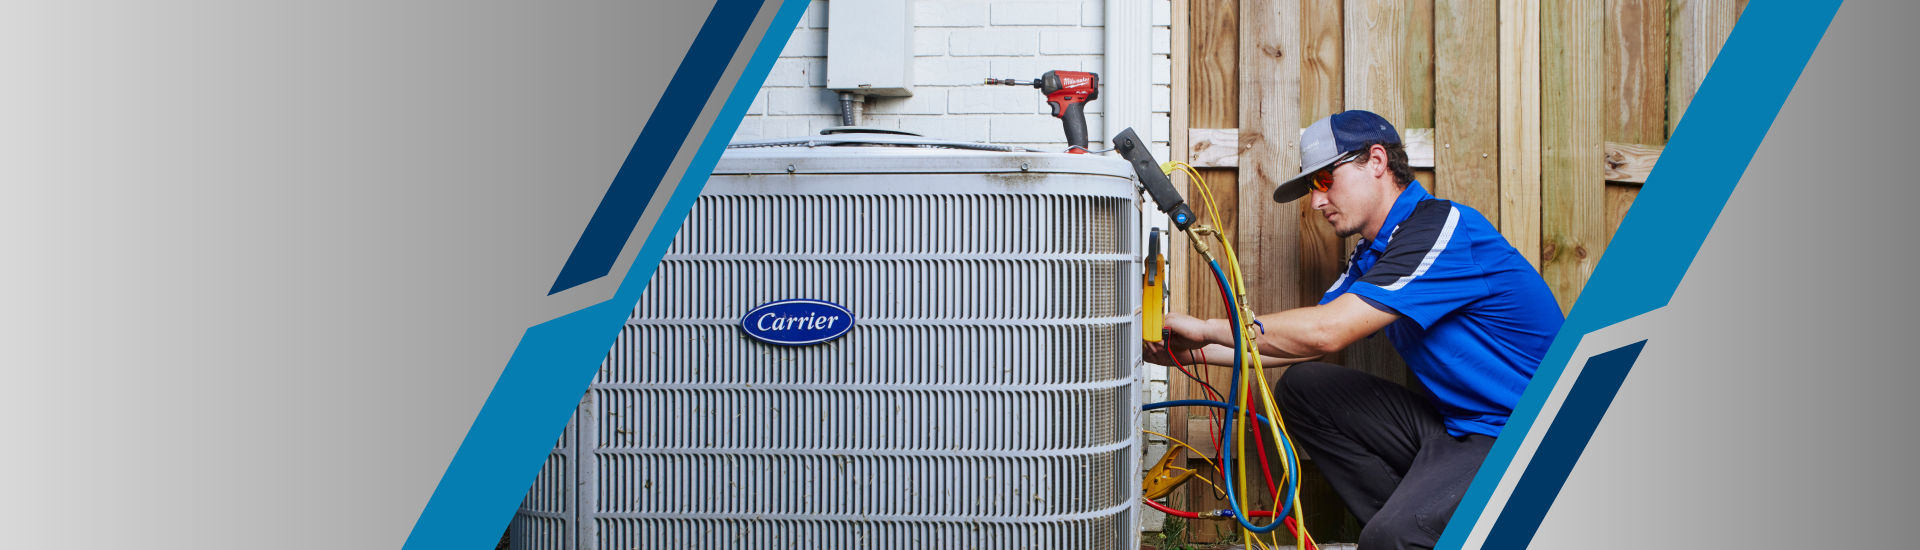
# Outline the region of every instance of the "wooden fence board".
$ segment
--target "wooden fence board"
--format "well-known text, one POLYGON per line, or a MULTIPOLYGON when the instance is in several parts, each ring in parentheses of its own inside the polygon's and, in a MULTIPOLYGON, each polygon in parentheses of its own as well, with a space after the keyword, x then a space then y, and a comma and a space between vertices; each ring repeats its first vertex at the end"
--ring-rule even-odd
POLYGON ((1668 12, 1666 0, 1606 0, 1606 64, 1607 71, 1605 136, 1608 142, 1605 200, 1605 240, 1610 243, 1616 229, 1640 191, 1637 186, 1618 184, 1612 182, 1643 182, 1666 139, 1666 64, 1668 56, 1668 12))
POLYGON ((1303 45, 1301 106, 1302 120, 1309 123, 1342 110, 1344 71, 1344 34, 1342 14, 1342 0, 1302 0, 1301 7, 1303 45))
POLYGON ((1670 25, 1668 76, 1667 80, 1669 88, 1668 113, 1669 134, 1676 127, 1717 54, 1734 24, 1736 6, 1733 0, 1671 0, 1669 12, 1672 18, 1670 25))
MULTIPOLYGON (((1238 23, 1237 2, 1195 2, 1190 8, 1192 35, 1189 63, 1188 121, 1194 127, 1213 128, 1233 127, 1238 123, 1237 89, 1238 85, 1238 23)), ((1230 234, 1237 220, 1233 214, 1236 205, 1235 172, 1231 170, 1199 169, 1210 186, 1224 220, 1210 218, 1198 187, 1191 188, 1186 196, 1196 215, 1196 221, 1210 224, 1230 234)), ((1199 317, 1224 317, 1226 312, 1218 299, 1215 284, 1209 270, 1197 255, 1190 255, 1188 266, 1188 299, 1186 311, 1199 317)), ((1177 247, 1186 248, 1186 242, 1175 240, 1177 247)))
MULTIPOLYGON (((1238 63, 1239 31, 1238 2, 1234 1, 1191 2, 1189 13, 1191 30, 1188 74, 1190 89, 1185 107, 1189 110, 1189 123, 1195 128, 1234 128, 1238 123, 1238 63)), ((1200 174, 1210 185, 1223 220, 1211 219, 1197 185, 1186 195, 1199 223, 1209 223, 1231 236, 1236 222, 1236 172, 1231 169, 1199 169, 1200 174)), ((1189 254, 1186 313, 1203 318, 1224 318, 1226 314, 1209 270, 1197 254, 1189 254)), ((1189 509, 1218 509, 1222 504, 1205 484, 1191 483, 1186 486, 1189 509)), ((1218 535, 1233 532, 1216 528, 1225 524, 1219 521, 1193 521, 1188 532, 1189 540, 1200 542, 1219 540, 1218 535)), ((1197 440, 1206 436, 1192 431, 1192 419, 1205 419, 1198 411, 1181 411, 1188 414, 1188 442, 1201 445, 1197 440)), ((1196 385, 1189 385, 1189 393, 1178 398, 1195 399, 1204 398, 1196 385)), ((1176 247, 1187 248, 1186 236, 1173 240, 1176 247)), ((1189 462, 1188 467, 1201 467, 1198 460, 1189 462)))
MULTIPOLYGON (((1304 0, 1302 4, 1302 30, 1305 50, 1302 68, 1301 120, 1307 124, 1343 110, 1344 78, 1342 0, 1304 0)), ((1306 199, 1295 200, 1301 245, 1299 256, 1299 306, 1315 305, 1326 290, 1337 279, 1344 264, 1346 250, 1342 241, 1306 199)), ((1344 361, 1344 353, 1327 359, 1336 362, 1344 361)))
POLYGON ((1345 108, 1373 111, 1399 126, 1409 126, 1400 121, 1407 120, 1403 60, 1408 40, 1406 34, 1407 7, 1398 0, 1347 0, 1345 6, 1345 108))
MULTIPOLYGON (((1436 165, 1435 146, 1435 128, 1413 128, 1397 127, 1398 131, 1401 135, 1403 146, 1408 157, 1409 166, 1417 171, 1424 170, 1431 172, 1436 165)), ((1428 179, 1419 180, 1424 182, 1431 181, 1431 173, 1428 179)))
POLYGON ((1606 58, 1606 140, 1627 143, 1660 145, 1665 143, 1667 128, 1665 106, 1667 100, 1666 63, 1668 55, 1667 0, 1606 0, 1605 54, 1606 58))
MULTIPOLYGON (((1616 182, 1624 184, 1639 184, 1644 183, 1663 150, 1665 146, 1634 143, 1621 143, 1610 141, 1605 143, 1604 169, 1604 179, 1610 182, 1616 182)), ((1661 105, 1655 105, 1650 108, 1657 110, 1661 109, 1661 105)), ((1637 189, 1638 185, 1626 187, 1637 189)))
MULTIPOLYGON (((1298 225, 1292 215, 1292 205, 1273 202, 1270 195, 1274 185, 1299 171, 1300 101, 1299 94, 1301 45, 1298 2, 1292 0, 1241 0, 1239 146, 1241 159, 1238 173, 1240 230, 1236 252, 1246 281, 1248 307, 1256 314, 1291 309, 1299 302, 1296 262, 1300 246, 1298 225)), ((1274 497, 1255 491, 1254 505, 1268 508, 1274 497)), ((1267 372, 1270 381, 1279 375, 1275 371, 1267 372)), ((1277 449, 1265 456, 1278 457, 1277 449)))
POLYGON ((1435 137, 1433 154, 1437 179, 1446 182, 1445 194, 1440 196, 1474 207, 1498 228, 1500 211, 1499 87, 1487 85, 1498 80, 1498 34, 1486 32, 1498 26, 1495 0, 1440 0, 1435 7, 1435 137))
MULTIPOLYGON (((1397 121, 1407 120, 1404 61, 1408 39, 1408 5, 1398 0, 1347 0, 1344 24, 1346 49, 1345 108, 1370 110, 1399 126, 1407 126, 1397 121)), ((1408 380, 1406 366, 1383 336, 1377 334, 1348 347, 1345 356, 1346 366, 1403 384, 1408 380)), ((1343 254, 1352 251, 1360 236, 1347 237, 1341 248, 1343 254)))
MULTIPOLYGON (((1402 57, 1402 71, 1404 119, 1390 119, 1396 128, 1403 130, 1410 128, 1434 128, 1436 103, 1436 11, 1435 0, 1406 0, 1406 34, 1405 47, 1402 57)), ((1445 185, 1440 180, 1430 176, 1421 180, 1431 190, 1445 185)))
MULTIPOLYGON (((1607 180, 1629 183, 1642 183, 1665 146, 1608 141, 1601 155, 1590 160, 1601 166, 1607 180)), ((1190 164, 1198 168, 1230 168, 1239 166, 1239 128, 1193 128, 1188 130, 1190 164)), ((1410 165, 1415 171, 1430 171, 1439 165, 1436 158, 1444 148, 1436 146, 1436 128, 1407 128, 1400 130, 1410 165)), ((1490 153, 1481 153, 1490 157, 1498 157, 1490 153)), ((1484 158, 1476 155, 1474 159, 1484 158)))
POLYGON ((1603 3, 1573 0, 1549 0, 1542 2, 1542 238, 1541 272, 1565 311, 1570 310, 1605 245, 1603 171, 1591 159, 1604 155, 1603 110, 1605 99, 1603 32, 1605 11, 1603 3))
MULTIPOLYGON (((1188 161, 1188 136, 1184 129, 1189 127, 1189 74, 1191 39, 1189 0, 1172 0, 1171 7, 1171 83, 1170 150, 1171 160, 1188 161)), ((1178 312, 1191 312, 1190 289, 1191 270, 1183 268, 1189 265, 1189 251, 1177 239, 1169 238, 1162 242, 1169 268, 1166 284, 1169 294, 1167 303, 1178 312)), ((1202 393, 1187 378, 1169 369, 1168 396, 1173 400, 1202 393)), ((1169 435, 1191 443, 1195 434, 1188 431, 1187 411, 1169 410, 1167 414, 1169 435)), ((1175 490, 1168 498, 1169 504, 1176 509, 1192 509, 1188 491, 1175 490)), ((1175 174, 1171 180, 1182 197, 1190 196, 1189 183, 1184 174, 1175 174)))
POLYGON ((1298 225, 1288 213, 1291 206, 1274 202, 1270 196, 1275 185, 1299 171, 1300 102, 1299 95, 1301 46, 1298 3, 1290 0, 1240 0, 1239 168, 1238 172, 1239 228, 1236 254, 1242 266, 1251 309, 1258 314, 1293 308, 1298 301, 1298 271, 1294 269, 1299 247, 1298 225))
POLYGON ((1540 267, 1540 179, 1541 175, 1540 140, 1540 19, 1539 2, 1532 0, 1499 0, 1500 130, 1500 150, 1506 152, 1500 159, 1500 230, 1513 246, 1536 267, 1540 267))
POLYGON ((1618 225, 1637 197, 1639 187, 1626 185, 1607 183, 1603 195, 1605 225, 1603 238, 1610 242, 1617 230, 1618 225))
POLYGON ((1239 166, 1240 140, 1238 128, 1193 128, 1188 131, 1189 139, 1189 164, 1197 168, 1230 168, 1239 166))

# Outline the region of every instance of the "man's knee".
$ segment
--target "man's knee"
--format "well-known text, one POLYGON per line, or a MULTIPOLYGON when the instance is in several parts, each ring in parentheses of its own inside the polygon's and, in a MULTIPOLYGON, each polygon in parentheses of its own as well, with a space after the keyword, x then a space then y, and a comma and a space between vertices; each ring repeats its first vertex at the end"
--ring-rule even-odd
POLYGON ((1358 547, 1363 550, 1384 550, 1431 549, 1437 542, 1438 536, 1420 525, 1416 518, 1410 515, 1396 514, 1389 508, 1376 515, 1364 526, 1360 535, 1358 547))
POLYGON ((1284 412, 1291 410, 1301 410, 1307 406, 1307 401, 1343 374, 1344 367, 1327 363, 1309 362, 1290 366, 1275 384, 1276 388, 1275 394, 1284 412))

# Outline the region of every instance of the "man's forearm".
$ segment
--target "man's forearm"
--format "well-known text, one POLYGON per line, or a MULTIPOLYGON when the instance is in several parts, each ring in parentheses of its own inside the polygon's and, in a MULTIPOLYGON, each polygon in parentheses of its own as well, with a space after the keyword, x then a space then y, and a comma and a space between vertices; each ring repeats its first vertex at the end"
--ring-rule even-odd
MULTIPOLYGON (((1209 363, 1224 366, 1232 366, 1233 360, 1233 349, 1228 346, 1217 344, 1212 344, 1203 350, 1209 363)), ((1262 353, 1260 357, 1261 367, 1270 368, 1285 366, 1318 358, 1318 356, 1308 357, 1278 357, 1262 353)))
MULTIPOLYGON (((1304 307, 1259 316, 1254 338, 1261 355, 1291 362, 1319 357, 1339 350, 1384 327, 1397 318, 1396 314, 1380 310, 1352 295, 1344 295, 1325 305, 1304 307)), ((1184 332, 1195 340, 1217 345, 1232 346, 1235 338, 1234 328, 1226 319, 1210 319, 1196 322, 1191 331, 1184 332)))
POLYGON ((1255 340, 1262 355, 1281 358, 1298 359, 1316 358, 1343 348, 1348 343, 1335 341, 1329 338, 1325 308, 1321 306, 1310 306, 1259 316, 1260 326, 1256 328, 1255 340))
MULTIPOLYGON (((1315 317, 1308 311, 1315 308, 1300 308, 1256 317, 1260 323, 1253 329, 1255 341, 1262 357, 1289 362, 1283 364, 1319 357, 1325 355, 1306 336, 1313 334, 1315 317)), ((1203 335, 1210 348, 1223 347, 1229 355, 1235 338, 1235 333, 1228 319, 1207 319, 1203 335)))
MULTIPOLYGON (((1202 348, 1180 352, 1175 358, 1182 365, 1195 365, 1232 366, 1234 361, 1234 351, 1231 346, 1220 344, 1210 344, 1202 348)), ((1318 357, 1302 358, 1290 358, 1276 357, 1262 354, 1260 358, 1263 367, 1270 368, 1289 365, 1313 359, 1318 357)))

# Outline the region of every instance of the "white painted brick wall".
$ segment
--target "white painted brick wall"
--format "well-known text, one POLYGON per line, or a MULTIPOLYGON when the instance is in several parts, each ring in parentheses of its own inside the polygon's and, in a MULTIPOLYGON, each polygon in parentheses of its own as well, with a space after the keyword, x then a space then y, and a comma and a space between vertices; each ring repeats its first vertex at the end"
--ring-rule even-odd
POLYGON ((1104 32, 1099 29, 1083 29, 1081 30, 1065 30, 1042 34, 1040 42, 1040 53, 1051 55, 1099 55, 1104 47, 1104 32))
POLYGON ((987 1, 967 1, 920 2, 915 5, 914 19, 917 27, 983 27, 987 25, 990 6, 987 1))
MULTIPOLYGON (((994 3, 991 7, 991 24, 995 26, 1045 26, 1064 27, 1079 26, 1087 24, 1082 17, 1084 6, 1092 2, 1050 2, 1028 1, 1006 1, 994 3)), ((1090 25, 1101 25, 1098 20, 1090 25)))
POLYGON ((791 58, 824 57, 826 52, 826 30, 822 29, 797 29, 791 36, 781 54, 783 58, 791 58))
MULTIPOLYGON (((916 0, 914 7, 914 97, 868 99, 865 125, 903 129, 935 138, 987 142, 1046 150, 1064 150, 1065 140, 1059 120, 1051 117, 1039 90, 1026 87, 985 86, 985 78, 1033 79, 1050 69, 1103 72, 1104 8, 1103 0, 916 0)), ((827 0, 815 0, 783 51, 733 139, 742 140, 799 136, 839 124, 837 96, 824 89, 826 63, 827 0)), ((1154 2, 1151 93, 1154 127, 1138 129, 1152 140, 1156 156, 1166 160, 1170 102, 1170 0, 1148 0, 1154 2)), ((1091 146, 1098 149, 1109 131, 1103 123, 1104 101, 1096 100, 1086 105, 1091 146)), ((1103 80, 1103 88, 1117 85, 1103 80)))

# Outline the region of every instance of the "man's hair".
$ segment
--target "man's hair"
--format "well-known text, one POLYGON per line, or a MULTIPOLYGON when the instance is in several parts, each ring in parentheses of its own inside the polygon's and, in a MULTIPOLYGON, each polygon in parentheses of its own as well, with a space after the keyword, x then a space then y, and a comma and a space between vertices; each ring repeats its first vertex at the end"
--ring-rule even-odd
MULTIPOLYGON (((1375 145, 1382 146, 1386 152, 1388 167, 1399 186, 1404 187, 1414 180, 1412 172, 1404 145, 1399 143, 1386 143, 1375 141, 1369 141, 1359 150, 1368 151, 1375 145)), ((1359 156, 1354 164, 1365 165, 1370 159, 1370 152, 1359 156)))

